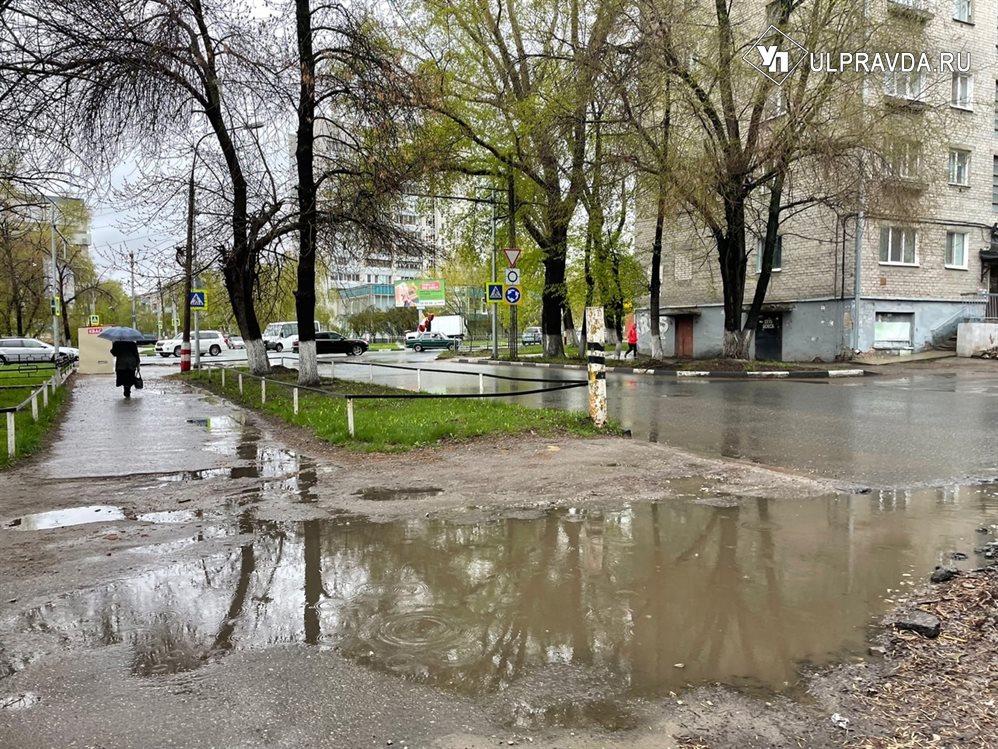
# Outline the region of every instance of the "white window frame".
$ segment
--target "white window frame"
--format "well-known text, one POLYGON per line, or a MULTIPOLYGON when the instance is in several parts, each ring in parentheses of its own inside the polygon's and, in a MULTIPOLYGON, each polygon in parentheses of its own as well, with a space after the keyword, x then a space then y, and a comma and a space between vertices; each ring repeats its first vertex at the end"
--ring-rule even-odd
POLYGON ((969 233, 961 231, 948 231, 946 235, 946 243, 944 259, 944 267, 948 269, 961 270, 968 270, 968 261, 969 255, 968 251, 969 237, 969 233), (954 241, 959 236, 961 244, 962 264, 951 262, 954 245, 954 241))
POLYGON ((954 71, 952 78, 951 97, 951 107, 969 111, 973 111, 973 75, 954 71))
POLYGON ((948 181, 951 186, 968 187, 970 183, 971 151, 964 149, 952 148, 949 151, 948 164, 948 181))
POLYGON ((787 114, 787 102, 786 97, 782 88, 776 85, 767 98, 766 104, 764 110, 764 119, 775 119, 787 114))
POLYGON ((953 19, 960 22, 969 24, 973 23, 973 0, 954 0, 953 13, 953 19))
MULTIPOLYGON (((771 272, 779 272, 782 270, 783 238, 783 234, 777 234, 777 244, 774 252, 773 265, 771 272)), ((756 248, 756 273, 761 275, 762 269, 762 262, 765 237, 757 237, 756 248)))
POLYGON ((884 89, 886 95, 910 101, 924 101, 926 94, 926 77, 923 72, 917 70, 908 72, 901 71, 885 72, 884 89))
POLYGON ((905 140, 896 140, 888 145, 888 164, 897 177, 901 179, 918 179, 921 172, 921 164, 922 148, 920 142, 905 140))
POLYGON ((890 225, 881 227, 879 265, 914 267, 919 267, 917 231, 912 227, 890 225), (900 259, 894 261, 891 257, 896 237, 900 237, 900 259), (911 253, 912 261, 910 262, 904 260, 909 242, 911 246, 911 253), (885 260, 885 245, 887 250, 885 260))

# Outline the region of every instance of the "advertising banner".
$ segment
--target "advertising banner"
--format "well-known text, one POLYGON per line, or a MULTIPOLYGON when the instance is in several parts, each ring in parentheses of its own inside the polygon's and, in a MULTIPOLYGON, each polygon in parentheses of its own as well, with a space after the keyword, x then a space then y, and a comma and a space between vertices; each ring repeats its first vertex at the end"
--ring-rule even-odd
POLYGON ((445 303, 445 284, 443 279, 414 279, 416 280, 401 281, 394 283, 395 307, 417 307, 421 308, 434 307, 443 307, 445 303))

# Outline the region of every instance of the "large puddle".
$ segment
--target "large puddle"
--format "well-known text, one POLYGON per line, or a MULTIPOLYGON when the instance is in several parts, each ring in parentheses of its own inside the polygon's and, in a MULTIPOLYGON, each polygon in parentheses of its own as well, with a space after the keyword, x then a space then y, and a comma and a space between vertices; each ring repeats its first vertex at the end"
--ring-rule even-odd
MULTIPOLYGON (((789 693, 799 684, 802 670, 865 654, 870 625, 890 606, 893 596, 923 581, 936 563, 950 563, 953 551, 970 555, 957 565, 975 566, 984 560, 973 549, 991 537, 975 532, 998 512, 998 490, 985 486, 792 501, 718 499, 631 505, 613 512, 560 509, 480 522, 423 518, 378 524, 355 518, 293 523, 256 522, 251 516, 212 518, 214 528, 252 538, 233 552, 178 563, 110 585, 62 597, 5 622, 5 627, 57 637, 68 646, 119 646, 133 675, 152 676, 196 669, 234 649, 254 650, 293 644, 327 647, 374 668, 494 702, 514 724, 578 723, 580 716, 611 727, 626 724, 626 707, 634 697, 661 695, 707 681, 789 693)), ((155 522, 183 520, 172 516, 143 518, 155 522)))

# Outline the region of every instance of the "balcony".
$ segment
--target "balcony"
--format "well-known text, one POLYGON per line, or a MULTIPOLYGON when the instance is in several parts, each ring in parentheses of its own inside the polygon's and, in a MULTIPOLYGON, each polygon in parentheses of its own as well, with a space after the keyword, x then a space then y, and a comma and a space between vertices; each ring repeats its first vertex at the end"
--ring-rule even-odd
POLYGON ((888 0, 887 5, 889 12, 899 15, 927 22, 935 16, 929 8, 929 4, 927 0, 888 0))

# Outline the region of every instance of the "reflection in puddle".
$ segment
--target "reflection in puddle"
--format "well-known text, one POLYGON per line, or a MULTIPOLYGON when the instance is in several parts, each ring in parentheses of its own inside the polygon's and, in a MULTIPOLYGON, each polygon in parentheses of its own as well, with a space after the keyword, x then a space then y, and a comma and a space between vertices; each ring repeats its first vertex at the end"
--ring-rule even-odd
POLYGON ((100 522, 111 522, 123 519, 125 517, 120 507, 101 505, 95 505, 84 507, 67 509, 38 513, 21 517, 9 522, 7 527, 16 528, 20 530, 37 530, 58 528, 100 522))
POLYGON ((370 501, 401 501, 418 500, 440 495, 444 490, 433 487, 412 487, 397 489, 378 487, 371 487, 357 491, 355 495, 370 501))
POLYGON ((955 551, 971 555, 964 567, 980 563, 972 548, 981 542, 974 530, 998 509, 991 487, 961 487, 954 491, 912 491, 897 505, 876 496, 834 497, 796 502, 743 498, 736 507, 685 501, 632 505, 617 511, 565 510, 472 523, 424 517, 388 523, 333 519, 289 523, 253 521, 247 513, 229 523, 243 545, 230 551, 178 563, 89 591, 71 594, 23 613, 4 626, 56 636, 69 645, 96 647, 126 643, 129 654, 123 667, 141 677, 192 670, 235 649, 255 650, 295 644, 327 646, 372 668, 490 701, 510 723, 522 725, 597 723, 610 728, 630 725, 630 700, 712 682, 784 692, 793 690, 803 665, 822 666, 865 652, 868 627, 888 606, 888 593, 918 582, 955 551))
POLYGON ((20 710, 29 708, 37 704, 40 700, 39 696, 32 692, 25 692, 11 695, 4 695, 0 696, 0 709, 11 710, 20 710))

